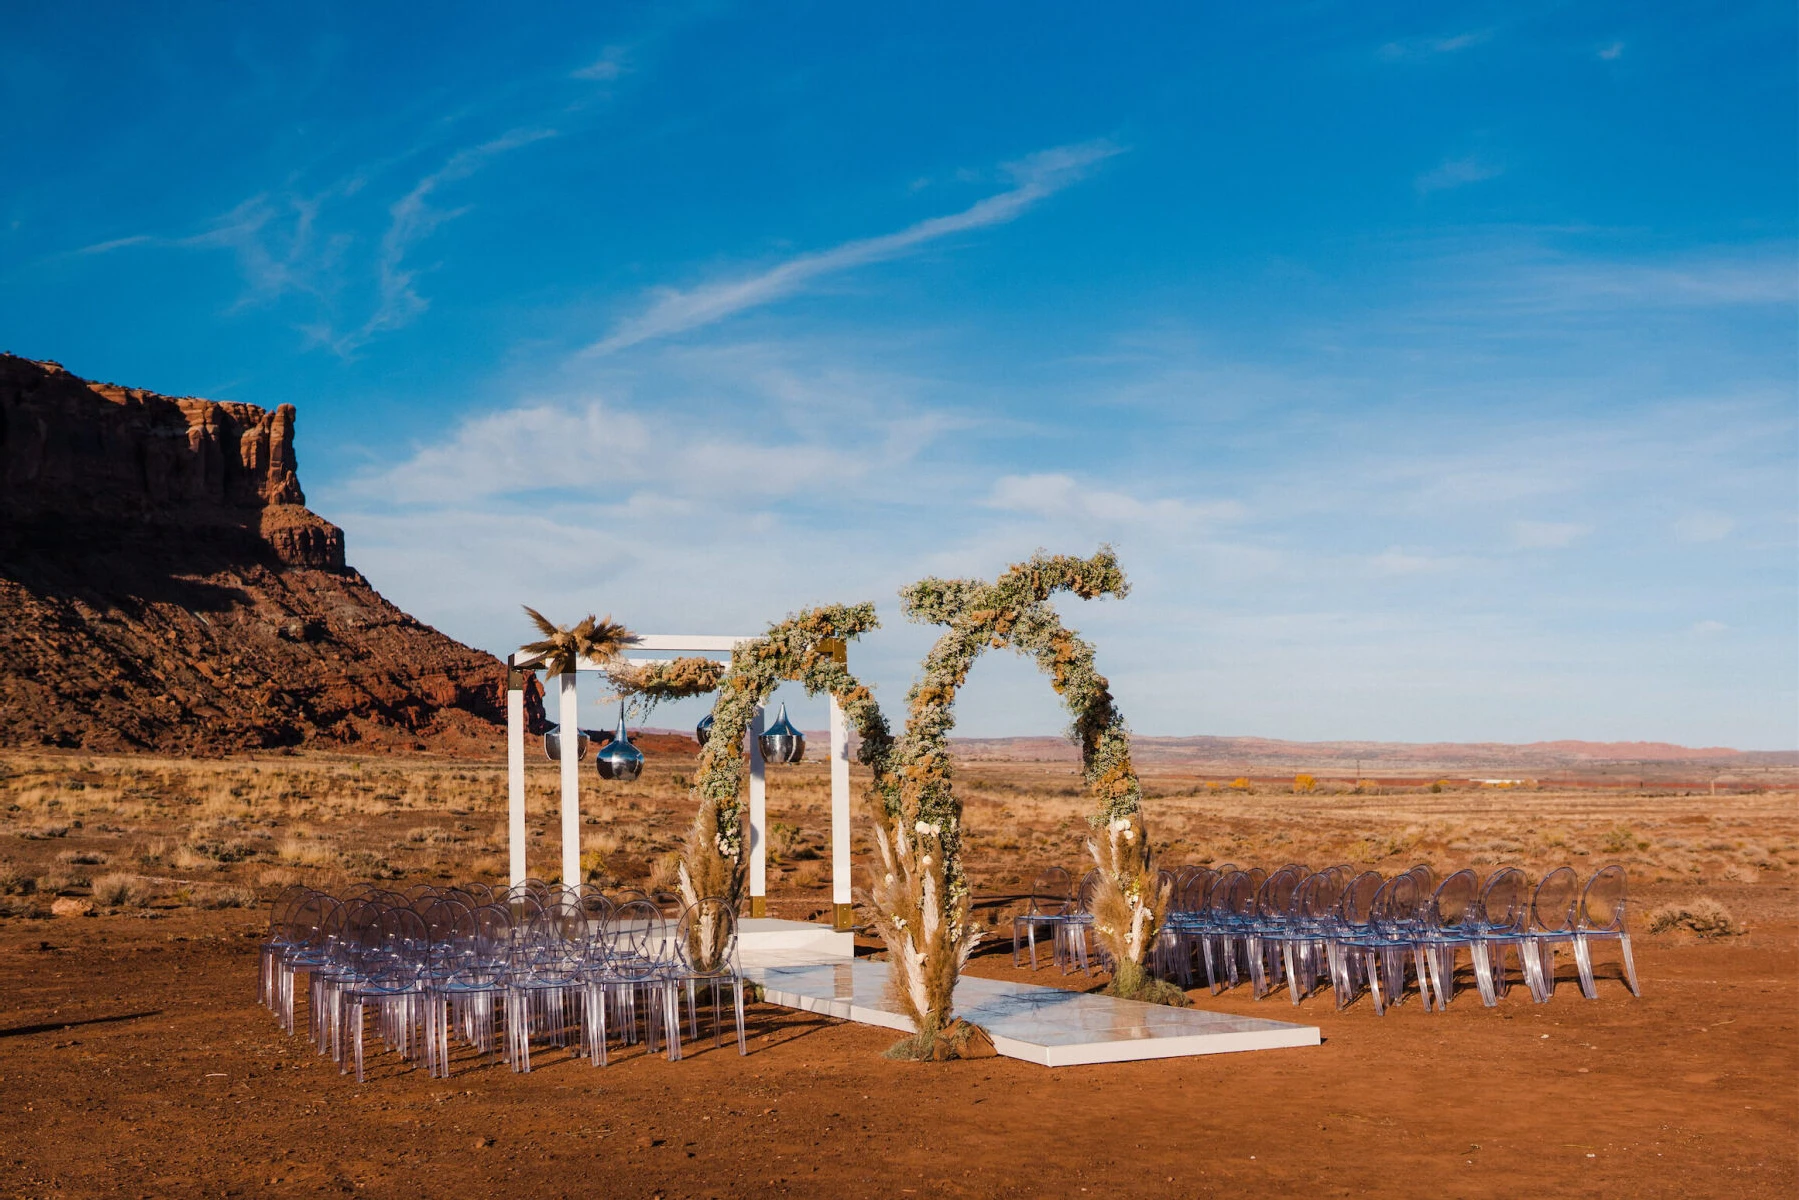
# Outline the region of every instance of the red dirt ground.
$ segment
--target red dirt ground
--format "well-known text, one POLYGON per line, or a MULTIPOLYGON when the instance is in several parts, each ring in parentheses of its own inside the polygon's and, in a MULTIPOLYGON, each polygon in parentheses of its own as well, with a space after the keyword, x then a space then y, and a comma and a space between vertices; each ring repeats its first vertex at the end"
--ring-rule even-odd
MULTIPOLYGON (((630 1051, 605 1070, 542 1054, 530 1076, 463 1059, 450 1080, 433 1080, 386 1055, 361 1087, 281 1031, 253 1000, 260 921, 248 913, 183 910, 153 920, 135 916, 7 922, 0 930, 1 1192, 22 1196, 857 1196, 1131 1196, 1280 1195, 1788 1197, 1799 1193, 1797 926, 1777 919, 1720 945, 1643 935, 1635 940, 1645 998, 1635 1001, 1602 965, 1600 1000, 1587 1003, 1567 977, 1551 1005, 1535 1006, 1521 986, 1492 1011, 1466 990, 1446 1014, 1426 1013, 1415 999, 1380 1019, 1362 1001, 1341 1015, 1315 999, 1296 1011, 1281 997, 1257 1004, 1241 993, 1197 1000, 1224 1010, 1319 1024, 1326 1042, 1314 1048, 1051 1070, 1005 1058, 929 1066, 883 1060, 892 1032, 753 1005, 751 1056, 702 1047, 678 1065, 630 1051)), ((976 974, 1014 975, 1004 951, 976 958, 976 974)), ((1043 970, 1033 981, 1091 987, 1100 982, 1043 970)))

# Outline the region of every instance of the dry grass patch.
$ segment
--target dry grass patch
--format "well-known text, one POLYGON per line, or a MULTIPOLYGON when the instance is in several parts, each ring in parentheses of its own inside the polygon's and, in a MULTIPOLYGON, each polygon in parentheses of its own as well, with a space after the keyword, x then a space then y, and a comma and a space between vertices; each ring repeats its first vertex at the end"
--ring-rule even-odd
POLYGON ((1686 902, 1665 904, 1653 910, 1649 915, 1649 928, 1651 933, 1662 933, 1683 930, 1704 938, 1720 938, 1741 934, 1744 930, 1723 905, 1708 897, 1700 897, 1686 902))
POLYGON ((147 883, 141 876, 129 873, 115 872, 101 877, 93 884, 93 898, 96 903, 109 907, 140 907, 148 904, 151 898, 151 891, 147 883))

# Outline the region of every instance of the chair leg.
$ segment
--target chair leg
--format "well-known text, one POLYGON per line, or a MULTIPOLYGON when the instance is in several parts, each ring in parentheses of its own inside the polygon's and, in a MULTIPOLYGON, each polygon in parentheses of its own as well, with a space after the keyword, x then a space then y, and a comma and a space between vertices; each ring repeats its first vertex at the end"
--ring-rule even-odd
POLYGON ((1628 933, 1620 933, 1619 940, 1621 953, 1628 985, 1633 996, 1640 998, 1641 992, 1634 964, 1628 933))
POLYGON ((744 988, 742 977, 734 977, 735 1009, 740 1056, 748 1056, 745 1028, 744 988))
POLYGON ((1574 942, 1575 955, 1583 996, 1589 1000, 1596 999, 1597 994, 1591 958, 1591 949, 1586 937, 1577 936, 1574 942))
POLYGON ((672 1062, 681 1060, 680 1032, 679 987, 671 983, 663 986, 663 1002, 666 1023, 665 1036, 667 1043, 667 1059, 672 1062))
POLYGON ((1470 957, 1474 968, 1477 986, 1483 1005, 1489 1007, 1495 1007, 1498 1001, 1494 986, 1492 970, 1486 947, 1478 942, 1470 945, 1470 957))

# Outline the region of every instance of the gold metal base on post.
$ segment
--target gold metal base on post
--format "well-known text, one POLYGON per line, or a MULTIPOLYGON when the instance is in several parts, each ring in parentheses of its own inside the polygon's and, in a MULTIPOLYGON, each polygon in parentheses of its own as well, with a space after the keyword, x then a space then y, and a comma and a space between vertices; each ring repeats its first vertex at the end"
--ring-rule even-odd
POLYGON ((833 930, 838 931, 847 931, 852 930, 856 927, 855 908, 852 903, 839 903, 834 905, 834 919, 833 930))
POLYGON ((749 916, 753 918, 762 918, 767 916, 766 896, 751 896, 749 900, 749 916))

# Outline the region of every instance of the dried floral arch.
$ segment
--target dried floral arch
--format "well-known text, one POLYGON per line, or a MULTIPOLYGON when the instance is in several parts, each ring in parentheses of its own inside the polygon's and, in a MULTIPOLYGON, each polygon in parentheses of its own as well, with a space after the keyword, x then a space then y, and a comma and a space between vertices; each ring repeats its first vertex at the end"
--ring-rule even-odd
POLYGON ((956 1050, 942 1041, 954 1037, 952 1000, 956 977, 980 936, 969 919, 969 891, 961 865, 961 805, 954 795, 948 740, 955 698, 975 660, 988 649, 1009 647, 1036 660, 1073 716, 1071 733, 1081 748, 1084 777, 1095 805, 1088 847, 1101 874, 1093 898, 1094 932, 1115 963, 1114 992, 1179 1002, 1145 974, 1142 963, 1165 915, 1169 890, 1159 882, 1141 812, 1141 788, 1130 758, 1129 731, 1095 662, 1093 646, 1064 626, 1048 600, 1060 590, 1085 598, 1126 595, 1129 588, 1109 546, 1088 559, 1038 554, 992 581, 925 579, 901 591, 905 612, 916 621, 950 626, 930 651, 910 694, 907 730, 892 752, 891 775, 899 787, 887 790, 876 837, 884 864, 866 898, 890 953, 897 999, 918 1032, 912 1053, 939 1058, 956 1050))
POLYGON ((712 731, 701 753, 694 789, 700 804, 679 866, 681 889, 688 904, 708 895, 724 898, 735 908, 741 904, 745 875, 742 821, 744 783, 743 741, 754 713, 782 682, 799 682, 809 694, 830 693, 861 740, 857 758, 875 770, 877 788, 890 787, 886 766, 893 742, 885 719, 870 690, 847 671, 845 643, 878 625, 873 604, 809 609, 773 626, 762 636, 736 646, 729 667, 717 681, 712 731))

